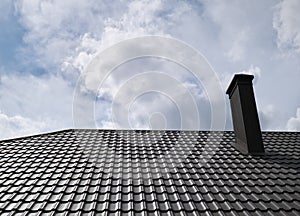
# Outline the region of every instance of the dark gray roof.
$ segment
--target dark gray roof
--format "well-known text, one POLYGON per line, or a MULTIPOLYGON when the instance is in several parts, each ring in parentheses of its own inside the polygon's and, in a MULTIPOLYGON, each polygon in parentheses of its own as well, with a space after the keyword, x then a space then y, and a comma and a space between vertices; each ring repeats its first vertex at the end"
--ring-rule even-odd
POLYGON ((0 215, 9 215, 13 213, 36 215, 48 213, 50 215, 67 215, 71 213, 75 215, 103 215, 111 213, 117 214, 164 215, 267 215, 300 215, 300 132, 263 132, 263 137, 266 153, 261 155, 243 155, 230 144, 234 141, 234 132, 180 131, 72 130, 62 131, 0 142, 0 215))

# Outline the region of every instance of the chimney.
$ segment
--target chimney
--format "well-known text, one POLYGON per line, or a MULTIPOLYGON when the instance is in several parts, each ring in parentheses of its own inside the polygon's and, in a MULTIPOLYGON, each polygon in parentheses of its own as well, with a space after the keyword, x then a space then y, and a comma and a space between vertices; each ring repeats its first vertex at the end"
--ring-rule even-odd
POLYGON ((237 149, 243 153, 264 153, 264 148, 258 115, 256 105, 252 84, 252 81, 254 77, 253 75, 239 74, 235 74, 235 75, 228 88, 226 92, 229 96, 230 102, 231 107, 232 119, 236 141, 234 145, 237 149))

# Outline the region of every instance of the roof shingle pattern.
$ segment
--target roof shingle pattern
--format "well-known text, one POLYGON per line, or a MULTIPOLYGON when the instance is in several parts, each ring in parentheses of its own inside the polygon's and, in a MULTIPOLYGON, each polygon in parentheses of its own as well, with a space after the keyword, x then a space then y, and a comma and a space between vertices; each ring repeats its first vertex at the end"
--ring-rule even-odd
POLYGON ((234 135, 232 131, 219 132, 197 131, 130 131, 73 129, 0 142, 0 215, 9 215, 13 213, 17 215, 90 215, 124 214, 155 215, 276 215, 300 215, 300 132, 263 132, 263 137, 266 153, 261 155, 243 155, 230 144, 234 141, 234 135))

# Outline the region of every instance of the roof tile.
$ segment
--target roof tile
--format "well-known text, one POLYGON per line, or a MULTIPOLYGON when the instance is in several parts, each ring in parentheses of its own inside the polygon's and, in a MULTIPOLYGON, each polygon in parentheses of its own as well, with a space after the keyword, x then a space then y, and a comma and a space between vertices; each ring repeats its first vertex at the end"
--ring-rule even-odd
POLYGON ((130 215, 158 215, 162 213, 166 215, 248 215, 299 215, 300 209, 300 133, 294 132, 263 132, 266 153, 262 155, 242 155, 229 143, 234 142, 234 133, 229 131, 222 132, 204 131, 146 131, 82 130, 66 130, 59 132, 0 142, 0 211, 1 215, 13 213, 23 215, 27 214, 68 215, 119 215, 123 214, 130 215), (182 142, 178 144, 179 136, 182 142), (215 150, 213 155, 208 154, 215 150), (203 163, 203 158, 208 160, 203 163))

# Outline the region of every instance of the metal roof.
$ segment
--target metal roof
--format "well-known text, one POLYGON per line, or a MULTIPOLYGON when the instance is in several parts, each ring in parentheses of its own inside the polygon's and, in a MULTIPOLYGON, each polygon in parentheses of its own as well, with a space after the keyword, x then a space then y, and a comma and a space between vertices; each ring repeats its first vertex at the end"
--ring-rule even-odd
POLYGON ((117 214, 160 215, 255 215, 300 215, 300 132, 262 132, 265 149, 265 153, 260 155, 250 155, 242 154, 231 145, 234 140, 234 134, 230 131, 221 132, 199 131, 155 131, 70 129, 62 131, 15 139, 0 141, 0 215, 7 215, 15 214, 24 215, 95 215, 117 214))

